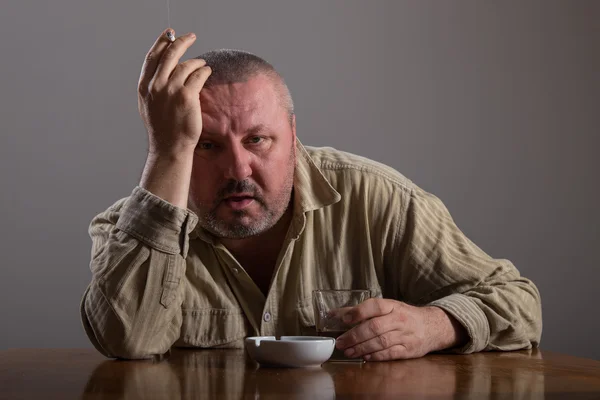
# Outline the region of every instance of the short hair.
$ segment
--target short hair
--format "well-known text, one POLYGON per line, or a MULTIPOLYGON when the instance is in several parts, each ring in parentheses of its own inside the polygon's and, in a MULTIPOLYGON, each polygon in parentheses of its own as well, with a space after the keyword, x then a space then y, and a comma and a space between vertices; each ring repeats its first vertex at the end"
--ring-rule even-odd
POLYGON ((260 74, 264 74, 272 80, 279 97, 280 103, 286 109, 291 125, 294 114, 294 106, 290 91, 281 75, 275 69, 272 65, 262 58, 256 55, 246 51, 231 49, 219 49, 206 52, 195 58, 206 60, 207 65, 211 67, 212 72, 205 84, 205 88, 218 84, 227 84, 240 82, 244 82, 253 77, 260 74))

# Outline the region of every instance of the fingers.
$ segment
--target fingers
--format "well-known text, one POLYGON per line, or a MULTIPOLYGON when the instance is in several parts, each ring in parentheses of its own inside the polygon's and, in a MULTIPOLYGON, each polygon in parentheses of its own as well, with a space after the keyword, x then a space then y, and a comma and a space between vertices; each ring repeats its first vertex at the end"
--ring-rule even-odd
POLYGON ((374 353, 363 356, 363 359, 367 361, 383 361, 414 358, 414 357, 408 350, 404 345, 400 344, 399 345, 395 345, 374 353))
POLYGON ((343 318, 344 323, 349 324, 356 324, 371 318, 377 317, 391 313, 394 309, 394 305, 397 301, 386 299, 373 298, 365 301, 346 313, 343 318))
POLYGON ((391 347, 402 344, 406 338, 402 331, 392 330, 381 335, 375 336, 370 339, 351 347, 347 348, 344 352, 344 356, 351 358, 357 358, 384 350, 391 347))
POLYGON ((169 81, 169 85, 172 85, 176 87, 180 87, 184 85, 191 73, 200 68, 206 65, 205 61, 201 59, 191 59, 179 64, 178 64, 173 72, 169 81))
MULTIPOLYGON (((336 343, 336 347, 343 350, 357 346, 359 344, 372 340, 389 332, 400 328, 394 319, 389 316, 381 316, 363 322, 337 338, 336 343)), ((385 340, 385 338, 379 340, 385 340)))
POLYGON ((178 38, 167 47, 163 52, 155 72, 152 84, 154 88, 159 90, 165 86, 166 86, 172 73, 179 62, 179 61, 189 47, 193 44, 196 39, 195 34, 189 33, 178 38))
POLYGON ((174 36, 175 32, 171 29, 168 29, 162 32, 148 52, 145 58, 139 81, 139 90, 143 92, 147 91, 150 83, 154 76, 158 65, 164 51, 172 41, 168 37, 168 33, 174 36))
POLYGON ((185 83, 185 87, 189 88, 193 93, 199 93, 203 87, 206 81, 212 73, 211 66, 205 65, 192 73, 189 77, 185 83))

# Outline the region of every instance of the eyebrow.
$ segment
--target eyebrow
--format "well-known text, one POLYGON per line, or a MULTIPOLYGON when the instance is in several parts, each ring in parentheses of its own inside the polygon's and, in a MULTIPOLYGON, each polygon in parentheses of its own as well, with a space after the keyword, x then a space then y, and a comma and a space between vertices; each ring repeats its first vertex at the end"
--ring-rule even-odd
MULTIPOLYGON (((245 133, 245 135, 253 135, 265 130, 265 125, 263 124, 258 124, 248 129, 245 133)), ((209 131, 203 130, 201 134, 201 135, 206 136, 221 136, 221 134, 209 131)))
POLYGON ((246 134, 249 135, 254 135, 264 130, 265 128, 266 127, 262 124, 257 124, 259 125, 256 125, 247 130, 246 134))

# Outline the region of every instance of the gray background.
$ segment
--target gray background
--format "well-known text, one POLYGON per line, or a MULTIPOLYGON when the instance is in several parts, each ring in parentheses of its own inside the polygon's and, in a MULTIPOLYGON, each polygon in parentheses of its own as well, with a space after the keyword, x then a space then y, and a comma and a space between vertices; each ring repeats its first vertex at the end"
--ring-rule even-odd
MULTIPOLYGON (((599 279, 598 151, 600 126, 600 2, 588 1, 241 1, 237 2, 172 0, 171 21, 178 34, 193 30, 199 37, 189 56, 220 47, 239 48, 255 52, 273 63, 287 79, 297 106, 299 136, 305 144, 334 146, 389 164, 443 200, 464 232, 492 256, 510 258, 525 276, 532 278, 542 292, 544 315, 542 348, 600 359, 600 322, 595 293, 599 279)), ((81 295, 90 279, 88 223, 92 217, 120 198, 128 195, 139 179, 145 157, 145 131, 137 113, 136 85, 144 54, 168 21, 165 0, 105 1, 56 0, 48 1, 3 1, 0 10, 0 113, 1 253, 0 349, 19 347, 90 347, 79 322, 78 308, 81 295)))

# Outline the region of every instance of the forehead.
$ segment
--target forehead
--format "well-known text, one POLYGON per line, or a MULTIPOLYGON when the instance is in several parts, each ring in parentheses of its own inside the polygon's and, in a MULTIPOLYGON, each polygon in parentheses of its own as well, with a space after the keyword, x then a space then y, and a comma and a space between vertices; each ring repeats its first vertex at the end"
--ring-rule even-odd
POLYGON ((212 118, 219 116, 229 118, 234 118, 239 117, 245 114, 270 114, 278 109, 279 105, 277 93, 273 80, 265 75, 260 74, 241 82, 222 84, 214 84, 209 87, 204 88, 200 93, 200 99, 202 108, 202 112, 207 114, 212 118))

